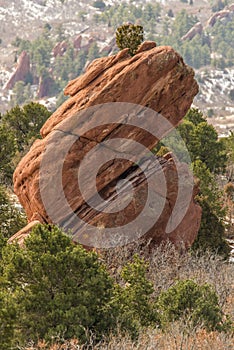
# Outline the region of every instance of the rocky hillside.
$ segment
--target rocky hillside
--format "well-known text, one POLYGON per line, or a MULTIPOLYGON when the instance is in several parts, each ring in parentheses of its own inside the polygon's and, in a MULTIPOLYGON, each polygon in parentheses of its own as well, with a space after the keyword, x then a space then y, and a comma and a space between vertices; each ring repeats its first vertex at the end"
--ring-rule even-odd
POLYGON ((16 0, 10 1, 0 0, 0 58, 0 89, 1 113, 18 103, 22 104, 33 99, 38 99, 52 109, 64 102, 63 90, 69 80, 73 79, 82 73, 86 64, 95 58, 112 54, 116 52, 114 36, 116 27, 126 21, 139 22, 145 27, 145 38, 155 40, 158 45, 169 44, 182 54, 186 62, 195 69, 200 88, 200 92, 193 103, 205 112, 221 134, 227 134, 229 129, 233 127, 234 120, 233 113, 233 94, 234 44, 233 40, 234 16, 234 5, 232 0, 205 0, 183 1, 179 0, 159 1, 128 1, 108 0, 102 1, 48 0, 16 0), (20 54, 25 55, 24 50, 29 56, 30 70, 20 54), (23 74, 14 72, 23 64, 23 74))

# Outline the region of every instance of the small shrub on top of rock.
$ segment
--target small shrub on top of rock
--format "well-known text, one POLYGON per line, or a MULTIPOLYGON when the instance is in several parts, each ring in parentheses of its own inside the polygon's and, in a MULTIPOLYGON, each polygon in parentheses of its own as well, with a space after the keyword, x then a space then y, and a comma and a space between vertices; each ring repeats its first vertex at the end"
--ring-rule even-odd
POLYGON ((136 53, 138 46, 142 43, 144 38, 144 34, 143 27, 140 25, 135 25, 130 23, 128 24, 122 24, 124 25, 118 27, 116 31, 116 43, 120 50, 124 49, 125 48, 129 48, 129 54, 132 56, 136 53))

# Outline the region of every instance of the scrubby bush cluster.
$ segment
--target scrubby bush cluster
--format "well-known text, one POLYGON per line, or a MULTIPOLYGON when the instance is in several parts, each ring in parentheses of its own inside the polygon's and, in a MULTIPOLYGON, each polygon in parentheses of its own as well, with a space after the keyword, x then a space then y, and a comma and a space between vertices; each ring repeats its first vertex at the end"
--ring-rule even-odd
MULTIPOLYGON (((0 334, 2 350, 25 346, 31 342, 37 343, 43 340, 49 344, 59 340, 78 339, 79 344, 88 344, 91 340, 97 343, 114 334, 129 334, 130 338, 136 341, 142 331, 150 328, 167 330, 173 322, 179 321, 183 317, 184 321, 190 323, 190 328, 199 327, 204 329, 208 332, 217 331, 230 333, 232 329, 232 323, 221 304, 219 293, 211 283, 201 283, 191 276, 180 279, 173 279, 173 283, 169 287, 163 286, 162 290, 155 286, 157 278, 157 270, 152 275, 153 259, 162 259, 164 254, 157 254, 146 262, 145 258, 135 254, 130 254, 128 263, 123 256, 120 265, 120 272, 111 273, 108 261, 115 252, 102 251, 99 256, 94 252, 88 252, 80 246, 73 243, 69 237, 56 227, 38 225, 33 231, 30 237, 26 239, 25 246, 21 248, 15 244, 7 245, 3 243, 1 248, 0 311, 0 334)), ((167 248, 165 254, 169 254, 170 258, 178 259, 177 253, 167 248)))

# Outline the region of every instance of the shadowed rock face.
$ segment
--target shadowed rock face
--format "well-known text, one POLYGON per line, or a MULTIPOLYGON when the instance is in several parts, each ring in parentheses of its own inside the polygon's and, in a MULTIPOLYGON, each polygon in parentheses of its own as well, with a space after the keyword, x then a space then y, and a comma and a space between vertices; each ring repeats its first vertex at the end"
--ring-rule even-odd
POLYGON ((38 88, 37 95, 38 98, 42 98, 48 96, 51 90, 51 86, 53 86, 54 82, 53 78, 49 76, 45 77, 40 76, 39 80, 39 84, 38 88))
POLYGON ((16 69, 9 79, 4 88, 5 89, 12 89, 14 86, 16 82, 21 81, 25 81, 25 80, 30 72, 30 60, 29 56, 26 51, 23 51, 19 57, 17 62, 17 66, 16 69))
MULTIPOLYGON (((185 246, 190 246, 196 237, 200 225, 201 211, 200 207, 194 202, 195 188, 186 210, 185 216, 170 234, 165 231, 176 203, 179 182, 178 177, 178 167, 183 178, 182 185, 186 187, 186 180, 189 176, 188 166, 182 163, 177 166, 170 154, 163 158, 149 157, 142 157, 140 166, 136 166, 134 162, 116 158, 100 167, 96 177, 96 188, 101 197, 109 201, 109 209, 113 209, 114 201, 117 196, 116 187, 117 182, 123 179, 131 182, 134 194, 132 200, 128 203, 127 183, 123 182, 120 188, 123 198, 123 203, 127 203, 125 208, 115 213, 104 213, 102 204, 94 208, 88 205, 77 183, 77 175, 79 167, 87 153, 92 150, 94 146, 99 147, 102 142, 118 138, 130 139, 140 143, 150 149, 155 146, 160 138, 165 134, 165 130, 160 131, 159 120, 156 113, 145 117, 141 128, 126 125, 131 123, 130 117, 122 116, 122 120, 125 125, 110 123, 107 112, 97 115, 102 125, 91 129, 93 119, 96 115, 86 113, 88 107, 110 102, 126 102, 148 107, 159 113, 171 123, 171 128, 177 126, 184 116, 198 91, 198 86, 194 78, 194 73, 191 68, 185 65, 180 55, 170 47, 158 47, 152 42, 145 42, 139 48, 138 53, 133 57, 129 56, 128 49, 124 49, 116 55, 95 60, 89 65, 85 74, 69 83, 65 90, 65 94, 70 95, 69 99, 49 118, 42 128, 41 133, 43 139, 35 142, 29 152, 20 162, 14 174, 14 185, 15 191, 26 212, 29 221, 38 220, 43 223, 49 223, 53 222, 45 209, 42 198, 42 193, 48 193, 48 198, 56 194, 57 198, 53 203, 59 224, 64 227, 73 229, 79 238, 88 233, 87 223, 97 227, 97 237, 100 233, 100 227, 117 227, 124 232, 124 225, 136 218, 144 207, 147 197, 147 182, 153 175, 164 175, 166 186, 166 193, 162 192, 161 176, 157 176, 152 191, 164 199, 164 206, 161 213, 155 222, 145 234, 146 239, 151 238, 153 243, 158 244, 162 241, 169 239, 179 246, 182 241, 185 246), (78 137, 63 159, 61 178, 63 192, 72 211, 82 220, 69 227, 69 218, 60 201, 61 194, 56 182, 56 170, 60 161, 60 156, 72 134, 64 131, 70 123, 74 122, 77 117, 75 132, 78 137), (39 184, 39 176, 42 158, 48 148, 53 156, 48 157, 44 166, 46 170, 39 184), (152 123, 152 128, 157 125, 160 137, 156 137, 145 131, 144 125, 148 123, 152 123)), ((95 195, 90 184, 92 174, 88 170, 84 181, 85 193, 85 198, 92 199, 95 195)), ((144 222, 154 215, 154 205, 151 211, 146 215, 144 222)), ((96 159, 89 158, 87 163, 92 164, 96 159)), ((186 207, 182 198, 181 207, 186 207)))

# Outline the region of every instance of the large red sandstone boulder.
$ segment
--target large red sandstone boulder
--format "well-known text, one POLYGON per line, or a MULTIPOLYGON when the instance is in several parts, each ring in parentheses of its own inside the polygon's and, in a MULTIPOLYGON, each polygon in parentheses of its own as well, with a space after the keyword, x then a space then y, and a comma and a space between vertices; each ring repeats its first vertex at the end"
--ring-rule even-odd
MULTIPOLYGON (((64 91, 71 96, 48 120, 41 130, 42 140, 37 140, 28 153, 20 162, 14 174, 14 185, 15 191, 26 212, 29 221, 38 220, 43 223, 54 223, 42 198, 46 194, 48 198, 53 198, 53 212, 56 212, 57 223, 63 227, 72 229, 75 236, 83 243, 82 239, 86 236, 86 242, 89 243, 89 226, 96 227, 97 241, 103 230, 113 226, 124 232, 125 225, 135 219, 141 212, 147 199, 147 180, 156 175, 151 192, 158 198, 162 199, 163 207, 157 219, 143 235, 157 244, 168 239, 178 245, 183 244, 190 247, 196 236, 200 225, 201 209, 194 200, 197 188, 193 189, 191 197, 180 197, 180 208, 184 215, 169 233, 167 228, 171 221, 176 220, 180 215, 176 204, 179 187, 193 186, 188 179, 192 177, 185 163, 176 164, 175 159, 170 156, 158 159, 154 157, 143 157, 138 167, 134 162, 116 158, 103 164, 96 175, 96 191, 108 202, 110 213, 103 212, 103 203, 94 208, 88 204, 84 197, 92 200, 96 196, 91 185, 92 171, 86 171, 84 182, 85 196, 77 184, 77 173, 85 155, 95 147, 102 146, 103 141, 109 141, 116 138, 132 139, 150 149, 157 144, 158 138, 145 131, 147 125, 158 128, 160 137, 166 132, 160 129, 159 116, 149 113, 142 120, 142 128, 132 127, 130 113, 121 114, 123 125, 111 122, 107 114, 93 107, 105 103, 109 109, 109 102, 125 102, 145 106, 159 113, 169 122, 172 128, 178 125, 189 108, 198 89, 193 70, 185 65, 181 56, 170 47, 158 47, 152 42, 144 42, 134 57, 130 57, 126 48, 114 56, 97 59, 88 68, 84 75, 70 82, 64 91), (126 208, 113 212, 117 195, 116 184, 123 179, 128 181, 121 184, 120 188, 126 208), (82 220, 73 222, 60 201, 63 194, 72 211, 71 212, 82 220), (61 161, 61 153, 66 149, 68 140, 75 135, 79 136, 61 161), (127 187, 130 180, 134 195, 129 204, 127 187), (94 118, 100 121, 102 126, 91 128, 94 118), (59 166, 62 170, 61 180, 57 182, 57 170, 59 166), (69 128, 75 119, 76 124, 72 134, 69 128), (43 164, 44 169, 43 178, 40 178, 40 170, 43 164), (163 192, 162 175, 165 180, 166 191, 163 192), (47 150, 50 156, 43 160, 47 150), (61 181, 63 191, 59 190, 61 181)), ((157 206, 156 202, 147 213, 143 221, 147 222, 156 216, 157 206)), ((119 110, 119 104, 112 104, 113 112, 119 110)), ((88 165, 95 163, 95 158, 89 157, 88 165)))
POLYGON ((4 88, 5 89, 12 89, 17 81, 25 81, 28 76, 30 72, 30 59, 28 53, 25 51, 23 51, 20 55, 17 62, 17 65, 16 69, 10 77, 4 88))
POLYGON ((108 102, 129 102, 146 106, 155 110, 161 113, 176 126, 186 113, 198 91, 198 86, 194 78, 194 74, 193 69, 185 65, 181 56, 170 47, 166 46, 155 47, 155 43, 145 43, 139 49, 140 53, 131 58, 127 49, 122 50, 116 55, 97 59, 92 62, 85 74, 71 81, 64 90, 65 95, 71 96, 64 104, 57 109, 45 124, 41 131, 43 138, 61 121, 80 110, 96 104, 108 102), (146 47, 147 51, 142 51, 142 47, 146 47))

